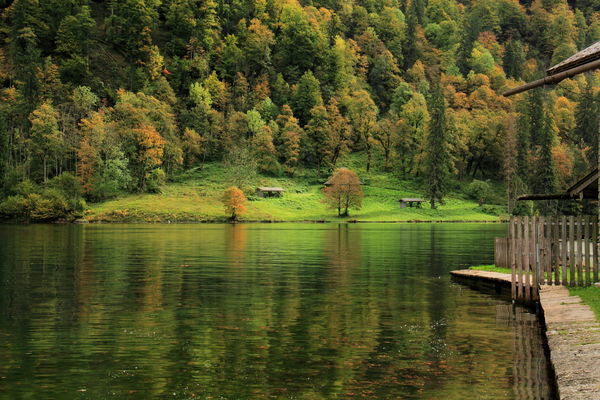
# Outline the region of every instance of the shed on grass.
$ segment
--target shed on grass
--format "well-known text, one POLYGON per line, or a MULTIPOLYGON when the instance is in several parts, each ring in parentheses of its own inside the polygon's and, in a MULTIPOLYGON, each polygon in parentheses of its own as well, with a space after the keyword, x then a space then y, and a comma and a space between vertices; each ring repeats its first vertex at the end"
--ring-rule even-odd
POLYGON ((278 197, 282 197, 283 193, 286 190, 280 187, 259 187, 256 189, 256 193, 258 197, 265 198, 278 197))
POLYGON ((420 198, 401 198, 400 200, 399 198, 400 208, 405 208, 410 207, 411 209, 414 205, 415 208, 422 208, 422 203, 426 200, 424 200, 420 198))

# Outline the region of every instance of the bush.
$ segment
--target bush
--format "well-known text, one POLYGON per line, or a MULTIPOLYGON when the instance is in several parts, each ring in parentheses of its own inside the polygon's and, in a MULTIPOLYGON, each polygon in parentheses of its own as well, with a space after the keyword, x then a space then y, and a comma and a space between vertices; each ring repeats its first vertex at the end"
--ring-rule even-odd
POLYGON ((161 169, 155 169, 150 172, 146 184, 146 188, 149 193, 161 193, 161 186, 165 185, 166 180, 166 176, 165 172, 161 169))
POLYGON ((529 216, 533 215, 533 210, 534 206, 533 201, 517 201, 515 206, 513 209, 512 214, 515 216, 529 216))
POLYGON ((15 194, 0 203, 0 218, 13 219, 36 222, 47 222, 62 219, 67 219, 71 220, 83 216, 86 205, 81 195, 82 191, 78 179, 71 174, 66 173, 48 182, 48 187, 40 191, 39 187, 26 180, 16 185, 14 190, 15 194))
POLYGON ((491 194, 491 190, 490 186, 487 182, 475 180, 467 187, 467 192, 470 197, 478 201, 480 208, 488 200, 491 194))

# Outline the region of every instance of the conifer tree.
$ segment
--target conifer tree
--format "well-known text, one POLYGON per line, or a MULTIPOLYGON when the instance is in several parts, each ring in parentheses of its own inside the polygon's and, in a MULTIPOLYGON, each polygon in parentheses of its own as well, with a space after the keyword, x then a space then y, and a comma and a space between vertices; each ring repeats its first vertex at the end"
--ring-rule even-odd
POLYGON ((418 59, 418 52, 416 36, 417 31, 418 19, 417 11, 413 0, 407 12, 406 23, 407 23, 406 36, 403 47, 403 65, 405 70, 409 70, 418 59))
POLYGON ((516 173, 523 185, 525 190, 527 189, 530 175, 530 152, 531 146, 529 122, 527 112, 527 104, 525 101, 521 101, 517 107, 517 111, 519 114, 517 121, 517 135, 516 139, 517 145, 517 152, 516 159, 517 169, 516 173))
POLYGON ((592 154, 588 158, 591 160, 596 160, 598 153, 598 142, 597 135, 599 122, 598 119, 598 112, 600 111, 598 105, 598 96, 594 96, 592 79, 588 79, 588 82, 578 101, 575 111, 575 117, 576 127, 575 131, 592 150, 592 154))
POLYGON ((523 71, 523 66, 526 60, 526 56, 524 52, 523 47, 521 42, 517 40, 510 40, 506 46, 506 49, 503 60, 504 68, 507 77, 516 79, 520 79, 522 75, 523 71))
POLYGON ((310 120, 312 107, 324 105, 321 95, 320 84, 311 71, 307 71, 301 78, 292 96, 292 103, 291 105, 302 126, 304 126, 310 120))
POLYGON ((444 198, 448 191, 448 182, 450 173, 451 161, 448 146, 446 115, 446 107, 440 83, 435 80, 432 84, 432 91, 429 98, 429 110, 431 117, 427 139, 426 149, 425 174, 427 181, 427 194, 429 198, 432 210, 436 208, 436 202, 443 204, 444 198))

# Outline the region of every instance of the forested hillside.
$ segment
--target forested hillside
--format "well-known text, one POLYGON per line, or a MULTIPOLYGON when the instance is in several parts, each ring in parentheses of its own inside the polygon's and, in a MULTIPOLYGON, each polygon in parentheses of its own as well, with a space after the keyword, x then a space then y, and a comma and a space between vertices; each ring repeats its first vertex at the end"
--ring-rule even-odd
POLYGON ((598 75, 583 75, 554 87, 504 99, 500 92, 541 75, 545 69, 600 39, 600 1, 432 0, 304 0, 1 0, 0 11, 0 214, 44 218, 81 213, 84 201, 99 202, 127 192, 158 192, 163 184, 184 171, 210 163, 224 163, 232 170, 278 177, 293 177, 302 169, 326 177, 349 156, 361 158, 366 171, 384 172, 399 179, 423 180, 424 195, 442 198, 455 181, 504 180, 510 209, 515 195, 526 192, 554 192, 584 174, 597 157, 598 75))

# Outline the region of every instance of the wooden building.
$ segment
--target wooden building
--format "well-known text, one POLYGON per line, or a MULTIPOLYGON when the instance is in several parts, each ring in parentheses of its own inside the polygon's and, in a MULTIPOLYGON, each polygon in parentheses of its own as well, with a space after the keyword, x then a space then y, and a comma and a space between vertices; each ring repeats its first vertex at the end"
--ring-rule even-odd
POLYGON ((284 191, 286 190, 280 187, 257 187, 256 192, 257 196, 263 198, 282 197, 284 191))
POLYGON ((599 195, 598 190, 598 180, 599 176, 598 172, 598 168, 596 168, 590 172, 567 189, 565 193, 549 194, 529 194, 518 197, 518 200, 597 200, 599 195))
MULTIPOLYGON (((572 286, 588 286, 600 280, 600 249, 598 215, 599 176, 597 167, 561 194, 534 194, 522 196, 518 200, 596 200, 591 216, 555 216, 514 217, 510 219, 508 239, 497 240, 496 249, 497 256, 504 257, 504 263, 511 266, 511 292, 513 300, 524 301, 537 301, 540 284, 572 286), (522 288, 532 288, 531 295, 529 291, 522 288)), ((595 70, 600 68, 600 41, 590 46, 548 69, 545 77, 508 90, 503 95, 509 96, 547 85, 553 85, 582 73, 595 70)), ((600 128, 596 135, 600 141, 600 128)))
POLYGON ((552 85, 557 84, 563 80, 577 75, 581 73, 600 68, 600 42, 596 42, 587 48, 560 62, 546 71, 547 75, 542 78, 508 90, 503 93, 504 96, 511 96, 515 94, 527 91, 531 89, 546 85, 552 85))

